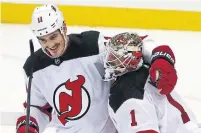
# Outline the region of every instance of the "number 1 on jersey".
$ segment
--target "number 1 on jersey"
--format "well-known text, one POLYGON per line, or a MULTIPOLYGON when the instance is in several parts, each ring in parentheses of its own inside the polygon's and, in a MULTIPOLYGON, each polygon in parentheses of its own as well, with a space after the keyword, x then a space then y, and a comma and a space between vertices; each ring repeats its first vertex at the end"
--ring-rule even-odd
POLYGON ((131 116, 131 126, 136 126, 137 124, 135 116, 135 114, 134 110, 131 110, 130 114, 131 116))

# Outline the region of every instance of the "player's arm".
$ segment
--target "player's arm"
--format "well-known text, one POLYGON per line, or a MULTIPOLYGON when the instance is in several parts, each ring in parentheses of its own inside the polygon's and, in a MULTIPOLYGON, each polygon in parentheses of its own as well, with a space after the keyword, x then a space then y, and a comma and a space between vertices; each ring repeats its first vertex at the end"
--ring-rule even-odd
POLYGON ((87 51, 87 53, 91 55, 95 55, 103 53, 105 50, 105 44, 108 40, 109 42, 110 37, 107 37, 103 35, 103 34, 98 31, 90 30, 92 31, 86 31, 81 33, 81 40, 84 44, 81 45, 83 46, 82 49, 86 51, 87 51))
POLYGON ((157 43, 148 36, 143 39, 143 56, 146 62, 150 63, 151 65, 155 60, 160 58, 165 60, 169 62, 170 64, 174 65, 175 63, 175 57, 173 52, 169 45, 161 45, 157 43))
MULTIPOLYGON (((32 133, 38 133, 43 132, 46 127, 46 125, 50 122, 51 118, 51 113, 52 109, 50 105, 47 102, 43 95, 40 91, 36 84, 35 83, 34 78, 32 81, 31 89, 31 93, 30 106, 31 104, 30 111, 30 121, 29 132, 32 133)), ((26 113, 25 115, 20 117, 17 119, 16 128, 16 132, 19 133, 25 133, 26 129, 26 113)), ((25 76, 26 85, 27 87, 28 80, 27 76, 25 76)), ((26 108, 26 101, 24 104, 25 110, 26 108)))
POLYGON ((150 71, 150 76, 151 80, 153 83, 159 90, 161 94, 169 94, 174 88, 177 82, 177 73, 175 67, 174 68, 175 62, 175 56, 170 46, 166 45, 159 45, 151 39, 148 37, 143 39, 143 52, 144 60, 149 63, 150 63, 151 67, 149 73, 150 71))

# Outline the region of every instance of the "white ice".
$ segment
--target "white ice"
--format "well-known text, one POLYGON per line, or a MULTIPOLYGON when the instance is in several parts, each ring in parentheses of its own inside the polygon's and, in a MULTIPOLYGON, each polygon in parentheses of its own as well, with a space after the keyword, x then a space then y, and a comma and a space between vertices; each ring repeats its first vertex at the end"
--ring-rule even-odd
MULTIPOLYGON (((200 121, 201 119, 201 82, 200 78, 201 72, 201 32, 189 32, 173 31, 151 30, 127 29, 103 28, 99 27, 95 28, 85 27, 72 27, 68 26, 68 33, 78 33, 85 30, 98 30, 105 34, 109 36, 121 32, 129 31, 133 31, 137 32, 142 35, 147 34, 159 43, 162 44, 166 44, 170 45, 175 53, 176 57, 176 68, 178 72, 178 83, 176 87, 176 91, 182 96, 195 113, 200 121)), ((22 71, 22 67, 24 62, 26 58, 29 54, 29 45, 28 40, 32 37, 31 32, 28 25, 13 25, 1 24, 0 27, 0 112, 24 112, 22 104, 26 98, 24 81, 22 71)), ((0 126, 0 133, 15 133, 15 121, 12 122, 13 126, 0 126)), ((55 132, 54 129, 47 129, 45 133, 51 133, 55 132)), ((37 49, 41 46, 35 44, 35 49, 37 49)))

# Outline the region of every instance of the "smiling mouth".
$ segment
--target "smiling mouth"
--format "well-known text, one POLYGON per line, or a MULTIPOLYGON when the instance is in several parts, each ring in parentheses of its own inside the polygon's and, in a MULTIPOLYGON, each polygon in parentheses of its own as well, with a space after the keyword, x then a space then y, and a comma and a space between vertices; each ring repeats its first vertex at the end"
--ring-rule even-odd
POLYGON ((56 53, 58 49, 59 45, 60 44, 55 44, 53 47, 49 48, 48 48, 52 53, 56 53))

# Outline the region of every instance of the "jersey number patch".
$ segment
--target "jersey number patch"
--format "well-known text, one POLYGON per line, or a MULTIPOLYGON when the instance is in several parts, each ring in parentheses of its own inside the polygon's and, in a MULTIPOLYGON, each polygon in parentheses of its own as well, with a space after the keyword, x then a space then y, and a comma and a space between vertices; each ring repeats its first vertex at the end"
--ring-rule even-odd
POLYGON ((131 117, 131 126, 136 126, 137 124, 135 116, 135 111, 133 110, 132 109, 130 113, 131 117))

